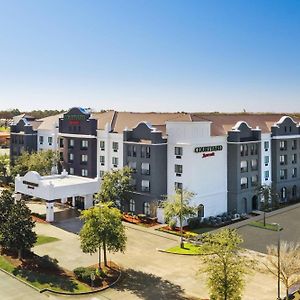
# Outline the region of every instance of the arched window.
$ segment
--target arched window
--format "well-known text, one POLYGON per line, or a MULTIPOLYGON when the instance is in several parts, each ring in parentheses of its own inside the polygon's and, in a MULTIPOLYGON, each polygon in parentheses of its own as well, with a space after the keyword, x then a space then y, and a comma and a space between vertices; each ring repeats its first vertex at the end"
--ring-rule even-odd
POLYGON ((202 204, 201 203, 198 207, 198 216, 199 218, 203 218, 204 216, 204 205, 202 204))
POLYGON ((292 194, 293 198, 296 198, 297 196, 297 187, 295 184, 292 189, 292 194))
POLYGON ((130 199, 129 206, 129 211, 131 212, 135 212, 135 201, 132 199, 130 199))
POLYGON ((145 215, 149 216, 151 214, 150 207, 150 203, 148 202, 144 202, 143 208, 144 212, 145 215))
POLYGON ((281 190, 281 198, 282 200, 286 200, 287 196, 287 191, 286 187, 283 187, 281 190))

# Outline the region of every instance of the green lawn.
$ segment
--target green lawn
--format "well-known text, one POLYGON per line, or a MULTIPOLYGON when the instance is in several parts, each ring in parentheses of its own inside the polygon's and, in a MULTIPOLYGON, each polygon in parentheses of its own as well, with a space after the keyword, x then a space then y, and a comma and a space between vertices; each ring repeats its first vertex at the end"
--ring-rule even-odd
POLYGON ((57 291, 66 292, 76 293, 81 292, 91 291, 91 289, 86 285, 73 278, 63 274, 60 276, 55 275, 57 274, 40 273, 31 270, 25 269, 19 268, 21 267, 16 267, 2 256, 0 256, 0 268, 1 268, 41 290, 47 288, 57 291))
POLYGON ((53 242, 58 241, 59 241, 59 239, 54 237, 42 235, 38 235, 37 238, 37 243, 36 241, 35 246, 36 246, 44 244, 53 242))
POLYGON ((275 231, 279 230, 277 228, 277 225, 274 224, 266 223, 266 225, 265 227, 262 221, 252 221, 254 222, 250 222, 249 225, 252 226, 260 228, 270 230, 275 231))
POLYGON ((184 248, 180 248, 180 246, 179 245, 165 250, 165 252, 177 254, 195 255, 199 255, 203 254, 201 247, 202 246, 196 246, 192 244, 188 243, 184 243, 184 248))

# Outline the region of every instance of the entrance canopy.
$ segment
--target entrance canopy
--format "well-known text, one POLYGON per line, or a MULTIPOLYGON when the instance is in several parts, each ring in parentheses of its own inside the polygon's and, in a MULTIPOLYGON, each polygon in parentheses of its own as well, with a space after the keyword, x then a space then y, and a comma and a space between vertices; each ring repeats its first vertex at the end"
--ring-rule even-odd
POLYGON ((93 195, 99 191, 100 185, 100 178, 92 179, 78 176, 70 175, 65 170, 59 175, 41 176, 38 172, 30 171, 22 177, 18 175, 15 179, 15 193, 18 193, 44 199, 46 202, 46 220, 52 222, 54 219, 53 207, 55 200, 61 199, 61 203, 66 203, 68 198, 72 198, 72 206, 75 206, 75 197, 82 197, 84 200, 84 208, 90 208, 93 204, 93 195))

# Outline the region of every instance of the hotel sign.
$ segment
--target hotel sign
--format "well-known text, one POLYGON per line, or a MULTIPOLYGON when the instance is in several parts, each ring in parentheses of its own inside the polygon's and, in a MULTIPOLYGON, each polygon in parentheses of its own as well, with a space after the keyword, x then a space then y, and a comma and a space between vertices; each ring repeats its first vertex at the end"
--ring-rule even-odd
POLYGON ((73 121, 82 121, 86 120, 86 116, 84 115, 79 115, 71 114, 69 115, 64 115, 64 120, 73 121))
POLYGON ((217 151, 221 151, 223 150, 223 146, 221 145, 218 145, 214 146, 209 146, 195 147, 194 150, 195 153, 202 153, 202 158, 211 157, 211 156, 215 156, 215 152, 217 151))

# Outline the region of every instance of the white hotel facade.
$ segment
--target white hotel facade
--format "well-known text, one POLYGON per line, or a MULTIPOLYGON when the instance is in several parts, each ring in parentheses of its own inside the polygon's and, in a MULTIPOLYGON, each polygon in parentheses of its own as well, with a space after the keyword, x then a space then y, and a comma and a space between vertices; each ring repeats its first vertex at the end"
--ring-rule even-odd
POLYGON ((21 118, 17 118, 12 126, 12 142, 11 148, 15 154, 22 141, 26 143, 26 131, 24 126, 32 126, 32 132, 36 132, 37 146, 25 146, 26 151, 57 150, 62 153, 62 163, 67 172, 76 175, 90 177, 102 177, 105 172, 119 169, 127 165, 134 166, 133 180, 135 188, 128 203, 122 203, 122 210, 156 216, 156 206, 165 194, 174 194, 176 188, 183 188, 196 193, 193 201, 195 205, 201 207, 200 217, 216 215, 229 211, 247 213, 259 209, 260 204, 256 194, 256 186, 272 183, 280 196, 280 201, 296 201, 300 195, 300 134, 299 119, 277 114, 238 114, 180 113, 136 113, 109 111, 101 113, 93 113, 77 108, 73 108, 64 114, 43 119, 26 122, 21 118), (74 152, 74 141, 86 146, 74 152), (87 126, 92 129, 86 134, 87 126), (22 140, 17 137, 23 135, 22 140))

